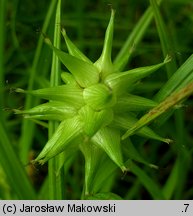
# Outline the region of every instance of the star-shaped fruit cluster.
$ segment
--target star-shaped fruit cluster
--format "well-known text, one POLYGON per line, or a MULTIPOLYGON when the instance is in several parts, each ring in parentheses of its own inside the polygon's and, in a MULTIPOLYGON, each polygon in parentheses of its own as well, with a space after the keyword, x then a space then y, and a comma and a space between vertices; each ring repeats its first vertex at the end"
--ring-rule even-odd
MULTIPOLYGON (((16 114, 22 114, 27 118, 42 120, 55 120, 61 122, 53 135, 48 141, 43 149, 34 161, 43 164, 52 158, 59 154, 70 154, 80 149, 84 156, 85 160, 85 193, 89 193, 94 178, 100 162, 104 154, 110 158, 123 172, 127 171, 122 154, 122 142, 127 137, 123 135, 137 122, 135 112, 144 111, 154 107, 158 104, 155 101, 138 96, 133 93, 135 84, 143 78, 157 70, 170 61, 169 56, 161 63, 155 65, 137 68, 122 72, 119 64, 112 63, 111 56, 114 20, 114 10, 112 10, 110 20, 106 31, 103 49, 100 58, 94 63, 85 56, 73 43, 68 37, 64 29, 62 33, 65 40, 69 53, 64 52, 54 47, 49 39, 45 39, 46 42, 69 71, 61 73, 61 77, 64 84, 58 86, 28 91, 17 89, 17 92, 25 92, 49 101, 28 110, 16 110, 16 114)), ((166 142, 168 141, 162 138, 146 126, 137 131, 138 135, 166 142)))

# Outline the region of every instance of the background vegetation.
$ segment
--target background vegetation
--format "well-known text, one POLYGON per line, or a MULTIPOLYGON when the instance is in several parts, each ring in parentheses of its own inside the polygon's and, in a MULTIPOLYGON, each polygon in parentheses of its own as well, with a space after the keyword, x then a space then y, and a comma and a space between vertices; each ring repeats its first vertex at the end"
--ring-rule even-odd
MULTIPOLYGON (((35 89, 49 86, 52 51, 43 41, 42 32, 46 34, 52 41, 55 25, 55 13, 57 1, 37 0, 13 0, 9 1, 0 0, 0 199, 48 199, 47 165, 38 168, 28 163, 35 158, 46 143, 48 137, 47 129, 43 126, 14 115, 12 110, 32 107, 41 102, 34 97, 14 93, 14 88, 35 89)), ((169 145, 157 141, 145 140, 134 135, 131 139, 140 154, 148 162, 156 165, 160 169, 153 169, 149 166, 138 164, 137 168, 124 175, 118 169, 115 176, 108 183, 108 187, 103 190, 110 191, 120 196, 124 199, 193 199, 193 170, 192 166, 193 144, 193 106, 192 97, 190 97, 165 121, 161 124, 159 118, 155 123, 156 131, 164 137, 170 138, 174 141, 169 145)), ((192 53, 193 43, 192 37, 193 33, 193 0, 164 0, 159 8, 165 25, 167 36, 165 43, 163 34, 159 32, 159 23, 157 27, 154 17, 146 30, 140 43, 136 44, 134 53, 128 64, 126 69, 155 64, 163 60, 164 43, 175 64, 147 78, 147 81, 136 87, 139 95, 152 98, 174 73, 189 57, 192 53)), ((95 61, 99 57, 103 43, 104 34, 110 15, 109 3, 116 11, 113 51, 113 57, 115 57, 138 22, 151 3, 145 0, 128 0, 110 1, 100 0, 96 1, 82 0, 71 1, 65 0, 62 3, 62 23, 71 39, 91 60, 95 61)), ((80 199, 84 182, 84 158, 79 154, 68 162, 65 168, 64 185, 64 199, 80 199)), ((190 77, 193 72, 193 61, 190 66, 190 77)), ((61 48, 67 50, 62 40, 61 48)))

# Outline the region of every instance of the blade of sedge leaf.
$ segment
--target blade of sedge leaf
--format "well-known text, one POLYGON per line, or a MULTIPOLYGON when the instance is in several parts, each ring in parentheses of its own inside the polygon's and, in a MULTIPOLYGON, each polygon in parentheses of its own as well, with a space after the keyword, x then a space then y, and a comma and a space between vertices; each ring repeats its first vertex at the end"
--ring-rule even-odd
POLYGON ((146 189, 152 197, 153 199, 158 200, 164 200, 165 198, 159 186, 160 185, 157 185, 155 181, 151 180, 153 179, 149 177, 144 170, 143 170, 133 162, 130 160, 129 159, 126 163, 127 166, 131 172, 137 176, 142 184, 146 189))
POLYGON ((93 143, 88 140, 85 140, 80 146, 80 148, 84 156, 85 160, 85 195, 89 195, 91 191, 93 180, 99 165, 99 162, 97 161, 100 161, 102 152, 101 148, 97 146, 93 143))
MULTIPOLYGON (((172 93, 178 91, 193 81, 193 55, 191 55, 184 63, 173 75, 160 90, 156 95, 155 98, 156 101, 160 102, 162 101, 172 93)), ((156 121, 156 125, 162 125, 172 114, 174 110, 170 110, 159 117, 158 121, 156 121)))
POLYGON ((173 194, 175 191, 177 184, 178 179, 180 178, 179 173, 179 165, 180 161, 179 158, 178 158, 175 163, 173 168, 164 186, 163 187, 162 191, 168 201, 169 200, 171 199, 173 194))
POLYGON ((1 165, 0 166, 0 194, 1 200, 10 200, 11 198, 11 189, 8 183, 6 174, 5 173, 1 165))
POLYGON ((118 93, 122 93, 124 91, 133 83, 149 75, 163 66, 170 61, 171 61, 171 58, 168 56, 167 55, 163 62, 155 65, 137 68, 133 69, 128 71, 115 73, 108 76, 106 78, 104 82, 105 84, 118 93))
POLYGON ((110 109, 104 109, 100 111, 94 111, 90 106, 86 105, 79 111, 79 114, 83 123, 84 130, 87 135, 91 137, 92 136, 102 127, 106 126, 106 125, 110 124, 110 123, 113 119, 113 111, 110 109))
POLYGON ((111 60, 112 44, 113 38, 114 20, 115 11, 112 8, 111 13, 111 17, 105 34, 105 38, 104 42, 103 49, 102 53, 100 57, 95 63, 95 64, 99 70, 102 74, 103 78, 104 77, 108 74, 112 73, 113 71, 113 65, 111 60))
MULTIPOLYGON (((42 34, 40 34, 34 55, 33 59, 32 64, 29 68, 29 74, 28 85, 27 90, 32 90, 34 86, 36 80, 39 75, 40 74, 45 71, 47 73, 49 69, 45 66, 44 70, 42 70, 42 68, 45 63, 45 59, 49 59, 50 57, 50 53, 46 50, 48 49, 44 49, 44 40, 42 36, 42 34)), ((33 123, 24 119, 22 122, 21 129, 22 129, 21 134, 19 141, 19 150, 20 157, 23 163, 26 164, 29 162, 29 152, 31 148, 31 144, 32 145, 35 132, 35 128, 33 123)), ((55 12, 55 8, 58 1, 59 0, 53 0, 48 3, 48 8, 44 23, 42 27, 41 26, 41 31, 46 33, 51 30, 51 28, 50 24, 52 19, 55 12)), ((38 104, 39 100, 35 99, 30 95, 26 95, 25 102, 25 106, 24 104, 25 109, 28 109, 38 104)))
POLYGON ((173 75, 167 82, 160 90, 157 94, 155 98, 156 101, 160 102, 170 95, 174 92, 179 90, 184 87, 193 80, 193 53, 184 63, 173 75))
POLYGON ((62 34, 65 40, 68 50, 69 54, 75 57, 88 63, 91 63, 92 64, 91 60, 88 59, 77 47, 69 38, 66 33, 65 29, 62 29, 62 34))
POLYGON ((99 72, 97 68, 97 67, 92 64, 79 59, 64 52, 54 47, 49 40, 50 39, 46 39, 46 43, 52 48, 54 52, 58 57, 61 61, 72 74, 77 82, 82 87, 87 87, 93 84, 96 84, 99 80, 99 72))
MULTIPOLYGON (((166 27, 160 12, 158 6, 157 1, 153 0, 150 0, 150 4, 151 4, 155 20, 159 36, 162 48, 163 55, 166 56, 166 55, 171 53, 173 48, 172 49, 172 44, 169 36, 168 36, 166 27)), ((168 64, 166 66, 168 78, 170 78, 172 74, 176 71, 177 67, 176 64, 175 59, 174 57, 173 60, 168 64)))
POLYGON ((58 86, 47 88, 29 91, 25 91, 21 89, 16 89, 16 92, 27 93, 39 97, 43 99, 51 100, 65 102, 70 104, 78 108, 82 106, 83 104, 83 98, 82 89, 77 86, 71 85, 60 85, 62 86, 58 86))
MULTIPOLYGON (((149 25, 152 20, 153 16, 152 8, 150 7, 149 7, 138 22, 135 26, 133 30, 128 37, 125 43, 122 47, 122 48, 116 57, 114 61, 114 67, 116 71, 122 71, 126 65, 130 57, 133 52, 133 47, 138 45, 145 33, 145 32, 149 25)), ((161 0, 160 0, 156 2, 158 2, 159 5, 161 2, 161 0)))
MULTIPOLYGON (((49 199, 62 199, 64 198, 63 193, 63 189, 64 179, 63 181, 64 172, 62 169, 56 176, 56 170, 58 169, 58 165, 61 158, 60 154, 58 156, 51 159, 48 163, 48 167, 49 187, 49 199)), ((57 56, 53 51, 52 62, 51 66, 50 83, 51 87, 57 87, 60 83, 60 78, 61 64, 57 56)), ((61 39, 60 35, 61 27, 60 22, 61 24, 61 0, 58 0, 56 11, 55 19, 54 32, 54 45, 56 48, 60 48, 61 39)), ((56 131, 59 125, 60 124, 56 121, 49 121, 48 135, 50 139, 56 131)))
POLYGON ((179 91, 180 92, 175 93, 168 97, 162 102, 157 106, 151 110, 146 114, 139 119, 139 121, 134 124, 132 128, 131 128, 123 135, 122 139, 124 139, 131 135, 141 128, 142 127, 148 124, 156 118, 160 116, 162 114, 167 111, 182 100, 184 99, 193 93, 193 82, 191 83, 179 91))
MULTIPOLYGON (((134 125, 135 125, 138 120, 139 119, 137 119, 131 115, 127 114, 129 115, 117 116, 116 115, 113 122, 114 126, 118 126, 120 129, 120 127, 126 130, 130 129, 134 125)), ((158 140, 164 142, 168 144, 171 140, 164 138, 163 138, 154 132, 153 130, 146 126, 142 127, 144 128, 138 129, 140 130, 136 132, 137 134, 137 135, 148 138, 158 140)))
POLYGON ((48 176, 46 176, 43 183, 42 184, 39 191, 38 192, 37 200, 44 200, 48 199, 48 195, 49 185, 49 180, 48 176))
POLYGON ((77 112, 75 108, 74 107, 62 102, 61 102, 52 101, 47 103, 39 105, 31 109, 27 110, 13 110, 15 113, 16 114, 24 115, 24 118, 30 119, 49 120, 55 120, 62 121, 67 118, 69 118, 75 116, 77 112))
POLYGON ((158 103, 152 100, 142 97, 130 94, 128 94, 122 97, 118 98, 116 105, 114 107, 114 111, 117 112, 121 112, 121 113, 129 111, 143 111, 154 107, 159 104, 158 103))
POLYGON ((0 122, 0 163, 2 166, 7 177, 8 182, 15 195, 14 197, 22 200, 25 199, 27 200, 36 199, 36 195, 31 183, 27 175, 23 165, 20 160, 17 153, 16 153, 13 145, 10 141, 9 136, 4 125, 3 125, 1 121, 0 122))
POLYGON ((119 131, 111 128, 105 127, 106 128, 102 128, 93 136, 92 141, 97 145, 101 147, 107 154, 121 169, 124 173, 127 170, 125 166, 124 165, 122 156, 120 139, 120 135, 119 131))
POLYGON ((86 104, 90 105, 93 109, 98 110, 106 108, 111 107, 115 104, 116 100, 115 96, 112 91, 108 87, 104 85, 99 83, 100 84, 93 85, 89 87, 84 89, 83 93, 83 97, 85 101, 86 104))
POLYGON ((51 158, 57 155, 63 151, 68 147, 70 142, 74 139, 79 136, 82 130, 82 126, 78 117, 76 115, 74 118, 68 119, 60 123, 59 127, 57 129, 51 138, 47 143, 41 152, 35 160, 35 162, 39 162, 39 163, 43 164, 51 158))

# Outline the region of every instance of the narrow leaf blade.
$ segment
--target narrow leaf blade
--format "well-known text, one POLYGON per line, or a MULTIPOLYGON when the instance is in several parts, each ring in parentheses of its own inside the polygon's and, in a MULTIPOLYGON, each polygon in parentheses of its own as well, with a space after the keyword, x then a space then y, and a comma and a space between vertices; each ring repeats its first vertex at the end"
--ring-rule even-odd
POLYGON ((133 162, 130 160, 129 159, 126 163, 129 168, 130 171, 138 177, 140 181, 147 190, 151 195, 153 199, 158 200, 164 200, 165 198, 160 188, 153 179, 148 176, 142 169, 133 162))
MULTIPOLYGON (((128 60, 133 52, 133 47, 138 45, 145 33, 145 32, 149 25, 152 20, 153 16, 153 12, 151 7, 149 7, 138 22, 135 26, 133 30, 122 47, 120 51, 116 57, 114 61, 114 66, 117 72, 118 71, 122 71, 125 66, 126 65, 128 60)), ((161 0, 159 0, 158 3, 159 5, 161 2, 161 0)))
POLYGON ((178 92, 173 94, 167 98, 157 106, 151 110, 146 114, 140 118, 140 120, 129 130, 123 135, 122 139, 124 139, 131 135, 141 128, 142 127, 148 124, 156 118, 160 116, 162 114, 167 111, 182 100, 187 97, 193 93, 193 82, 191 83, 182 89, 178 92))
MULTIPOLYGON (((116 126, 123 128, 124 130, 128 130, 134 126, 137 123, 138 119, 134 117, 130 114, 126 115, 120 116, 115 116, 113 124, 116 126)), ((147 138, 158 140, 163 142, 168 143, 171 141, 168 139, 163 138, 157 134, 151 129, 148 127, 146 126, 136 131, 137 135, 147 138)), ((123 140, 123 137, 122 138, 123 140)))

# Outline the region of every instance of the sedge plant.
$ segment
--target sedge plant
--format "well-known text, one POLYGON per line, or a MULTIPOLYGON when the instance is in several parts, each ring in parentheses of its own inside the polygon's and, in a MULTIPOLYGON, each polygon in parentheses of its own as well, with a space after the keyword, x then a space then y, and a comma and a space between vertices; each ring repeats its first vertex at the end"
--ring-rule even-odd
MULTIPOLYGON (((173 195, 177 186, 177 180, 180 175, 180 168, 190 159, 185 159, 188 154, 186 148, 178 152, 173 169, 162 189, 138 164, 157 171, 158 167, 153 162, 148 160, 141 154, 132 138, 141 139, 143 144, 146 140, 156 141, 169 147, 172 140, 162 135, 156 128, 160 127, 174 112, 186 98, 193 93, 193 78, 192 74, 193 66, 193 55, 189 57, 181 67, 177 69, 175 57, 170 55, 170 44, 165 25, 158 7, 161 1, 150 0, 151 7, 144 14, 132 32, 116 57, 112 61, 113 36, 114 28, 115 10, 111 8, 111 16, 105 34, 103 46, 100 57, 94 61, 90 60, 72 41, 68 36, 65 29, 60 27, 61 17, 61 1, 59 0, 56 11, 54 38, 53 42, 44 35, 44 41, 53 53, 50 81, 50 86, 33 89, 33 83, 38 62, 34 60, 33 69, 33 75, 27 90, 16 88, 16 93, 23 93, 27 96, 26 109, 14 109, 14 113, 24 117, 23 131, 30 135, 32 128, 27 122, 32 121, 48 128, 49 132, 49 137, 47 142, 35 159, 31 161, 34 166, 48 164, 48 182, 46 178, 41 192, 45 194, 49 189, 49 199, 65 199, 64 193, 67 189, 65 185, 65 172, 70 173, 70 167, 75 159, 81 155, 84 159, 84 176, 82 194, 79 198, 86 199, 121 199, 118 193, 112 193, 112 185, 116 178, 134 175, 138 178, 131 192, 138 190, 140 183, 145 187, 153 199, 170 199, 173 195), (157 62, 153 65, 128 69, 127 63, 135 47, 140 41, 153 17, 155 18, 164 58, 162 62, 157 62), (144 88, 143 96, 139 94, 138 87, 141 83, 145 86, 148 79, 166 69, 168 81, 161 87, 156 95, 150 98, 144 96, 149 90, 144 88), (44 103, 30 107, 34 98, 44 99, 44 103), (61 34, 65 41, 68 53, 61 49, 60 40, 61 34), (117 172, 122 174, 117 177, 117 172), (45 123, 49 121, 49 126, 45 123)), ((15 190, 18 197, 34 199, 36 195, 23 170, 23 168, 13 175, 21 175, 25 185, 29 190, 29 195, 24 187, 15 185, 15 190)), ((1 154, 5 162, 7 155, 17 161, 3 125, 0 126, 1 139, 5 140, 11 154, 7 154, 8 150, 4 145, 3 150, 6 154, 1 154)), ((11 197, 9 186, 5 182, 6 177, 2 171, 4 189, 8 195, 4 197, 11 197)), ((176 121, 181 122, 179 113, 175 112, 176 121)), ((14 185, 11 173, 7 172, 7 176, 14 185)), ((28 137, 26 136, 21 140, 24 145, 27 141, 28 137)), ((54 5, 57 1, 53 1, 50 8, 53 12, 54 5)), ((13 163, 8 163, 9 167, 13 167, 13 163)), ((177 149, 182 149, 178 143, 177 149)), ((19 160, 18 167, 22 168, 19 160)), ((47 196, 38 195, 48 199, 47 196)), ((41 38, 40 47, 43 42, 41 38)), ((28 147, 23 150, 27 152, 28 147)))
MULTIPOLYGON (((70 156, 79 151, 83 154, 85 161, 85 172, 83 198, 96 194, 100 191, 104 182, 114 170, 116 166, 120 168, 122 172, 126 174, 130 171, 128 160, 123 153, 131 148, 127 149, 128 144, 132 146, 128 137, 135 133, 140 136, 161 141, 169 144, 171 140, 162 137, 146 125, 151 121, 174 106, 192 93, 192 83, 178 92, 174 93, 160 104, 154 100, 140 96, 135 94, 135 85, 142 79, 157 71, 171 61, 171 57, 166 55, 164 61, 154 65, 141 67, 122 71, 123 66, 126 58, 120 59, 117 63, 113 63, 111 58, 113 39, 113 32, 115 11, 111 9, 111 17, 105 35, 104 43, 101 55, 97 61, 93 62, 79 50, 73 42, 68 37, 64 28, 61 31, 67 46, 69 54, 65 52, 53 45, 49 39, 45 37, 45 41, 60 61, 69 70, 61 73, 62 84, 56 86, 28 91, 21 89, 16 89, 16 92, 29 94, 49 101, 27 110, 15 110, 15 114, 22 114, 26 118, 40 121, 44 120, 60 122, 57 128, 35 160, 32 163, 44 164, 53 158, 60 154, 61 158, 57 173, 70 156), (152 109, 138 121, 135 113, 148 110, 152 109), (104 167, 110 165, 108 170, 104 167)), ((155 167, 151 164, 148 165, 155 167)))

